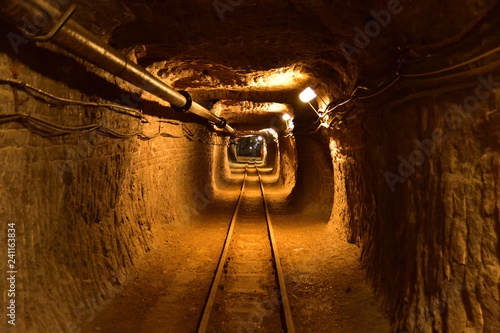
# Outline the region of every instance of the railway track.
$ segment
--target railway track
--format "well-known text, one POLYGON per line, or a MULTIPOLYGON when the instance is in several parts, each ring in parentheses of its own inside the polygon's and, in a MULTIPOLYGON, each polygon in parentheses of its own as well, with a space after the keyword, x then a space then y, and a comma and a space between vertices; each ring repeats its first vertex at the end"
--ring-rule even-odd
POLYGON ((224 245, 200 322, 198 326, 198 333, 211 332, 295 332, 276 243, 267 205, 264 188, 259 170, 255 165, 247 164, 237 204, 232 217, 224 245))

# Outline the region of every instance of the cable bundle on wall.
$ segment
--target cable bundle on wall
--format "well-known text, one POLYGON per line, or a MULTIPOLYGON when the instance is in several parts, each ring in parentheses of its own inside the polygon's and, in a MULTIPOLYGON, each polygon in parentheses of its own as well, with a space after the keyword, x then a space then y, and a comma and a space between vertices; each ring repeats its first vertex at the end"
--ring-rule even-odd
POLYGON ((7 84, 11 86, 15 89, 19 89, 24 91, 28 94, 36 98, 40 98, 49 103, 52 101, 56 101, 66 105, 72 105, 94 107, 100 107, 107 108, 113 111, 131 116, 138 118, 145 119, 140 110, 133 108, 114 103, 105 103, 87 102, 68 99, 57 96, 54 95, 23 82, 17 80, 0 78, 0 84, 7 84))
POLYGON ((136 137, 142 140, 150 140, 158 137, 177 138, 186 138, 192 141, 202 141, 209 144, 212 138, 209 131, 199 128, 193 132, 187 125, 181 122, 169 120, 167 121, 156 121, 159 123, 166 123, 182 127, 182 135, 177 135, 166 132, 158 132, 152 135, 146 134, 143 130, 139 130, 130 132, 121 132, 99 124, 92 124, 76 126, 66 126, 53 123, 32 115, 19 113, 12 113, 8 114, 0 114, 0 124, 15 122, 19 123, 32 132, 44 137, 52 137, 73 134, 83 134, 95 131, 106 135, 113 138, 128 139, 136 137))
POLYGON ((150 140, 158 137, 175 138, 186 138, 191 141, 200 141, 212 145, 219 145, 212 136, 211 132, 203 128, 197 128, 194 132, 184 123, 179 121, 168 119, 161 119, 151 122, 144 116, 140 110, 114 103, 103 103, 79 101, 60 97, 47 92, 23 82, 11 79, 0 79, 0 84, 7 84, 13 87, 14 91, 14 100, 16 112, 8 114, 0 114, 0 124, 15 122, 19 123, 32 132, 44 137, 50 137, 74 134, 83 134, 95 131, 113 138, 128 139, 136 137, 142 140, 150 140), (163 123, 182 127, 182 135, 177 135, 170 133, 160 131, 152 135, 146 134, 143 130, 139 130, 130 132, 120 132, 116 130, 100 124, 91 124, 76 126, 67 126, 53 123, 33 115, 18 112, 19 104, 17 90, 22 90, 28 94, 49 104, 56 102, 65 105, 73 105, 89 107, 106 108, 118 113, 133 117, 139 119, 138 124, 139 128, 146 124, 163 123))
MULTIPOLYGON (((361 96, 355 96, 359 90, 372 90, 363 86, 357 86, 346 100, 326 109, 324 113, 326 115, 330 114, 338 108, 348 104, 357 100, 366 101, 374 98, 380 95, 394 86, 398 83, 403 80, 409 85, 417 85, 418 82, 428 86, 430 84, 440 84, 444 81, 449 81, 456 80, 465 76, 469 77, 473 75, 480 75, 483 71, 491 70, 500 66, 500 61, 495 61, 489 64, 460 72, 447 75, 436 76, 471 64, 483 59, 500 51, 500 46, 466 61, 447 67, 424 73, 404 74, 400 74, 398 69, 395 74, 395 78, 390 82, 386 84, 380 84, 377 88, 383 86, 383 88, 369 95, 361 96)), ((400 98, 398 104, 415 98, 423 97, 427 94, 430 94, 434 92, 443 90, 442 86, 435 89, 431 89, 400 98)), ((347 110, 334 114, 338 120, 334 120, 330 123, 330 127, 337 125, 343 121, 348 113, 347 110)))

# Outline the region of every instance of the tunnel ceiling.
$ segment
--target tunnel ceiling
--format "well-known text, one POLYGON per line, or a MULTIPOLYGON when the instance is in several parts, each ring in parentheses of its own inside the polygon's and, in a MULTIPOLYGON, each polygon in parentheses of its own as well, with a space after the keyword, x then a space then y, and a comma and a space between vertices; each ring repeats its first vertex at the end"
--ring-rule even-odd
POLYGON ((294 110, 290 105, 278 103, 258 103, 247 101, 221 100, 215 104, 212 110, 216 115, 223 117, 240 132, 251 131, 257 131, 267 127, 280 131, 285 130, 287 127, 282 118, 284 114, 289 114, 292 118, 294 115, 294 110))
MULTIPOLYGON (((322 1, 298 1, 276 0, 262 1, 248 0, 218 1, 229 6, 217 11, 214 1, 197 0, 189 1, 178 0, 160 1, 108 1, 79 1, 81 9, 78 15, 79 21, 98 34, 107 38, 110 45, 122 50, 134 50, 140 64, 146 67, 156 62, 167 61, 166 65, 185 70, 193 69, 193 78, 198 79, 206 75, 214 76, 212 84, 243 84, 245 80, 240 76, 250 73, 281 68, 303 67, 304 72, 327 74, 334 79, 342 73, 345 60, 338 46, 342 37, 351 35, 353 22, 369 14, 369 8, 373 8, 372 1, 322 1), (229 3, 238 4, 233 7, 229 3)), ((186 79, 177 82, 180 87, 186 84, 186 79)))
POLYGON ((115 47, 136 60, 176 89, 190 89, 195 99, 205 105, 223 100, 288 103, 305 87, 310 86, 334 100, 345 99, 358 83, 374 88, 397 71, 398 58, 402 55, 415 58, 423 57, 434 48, 448 45, 468 32, 496 6, 495 0, 466 0, 457 7, 453 0, 439 1, 383 0, 219 0, 215 1, 191 0, 146 1, 141 0, 76 1, 80 8, 75 17, 83 25, 115 47), (357 31, 364 31, 370 22, 379 22, 374 14, 392 7, 398 10, 365 45, 347 59, 341 48, 342 42, 354 46, 357 31))

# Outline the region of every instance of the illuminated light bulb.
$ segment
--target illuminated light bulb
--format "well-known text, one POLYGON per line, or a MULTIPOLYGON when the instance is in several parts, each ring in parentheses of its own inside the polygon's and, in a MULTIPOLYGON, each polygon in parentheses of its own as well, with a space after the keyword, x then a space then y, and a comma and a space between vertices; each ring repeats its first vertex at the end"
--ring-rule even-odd
POLYGON ((282 117, 283 119, 283 120, 287 121, 291 119, 291 117, 287 112, 285 115, 284 113, 282 117))
POLYGON ((259 135, 258 140, 262 141, 262 139, 263 139, 261 135, 260 137, 259 135))
POLYGON ((305 103, 309 102, 315 98, 317 97, 317 95, 312 88, 308 87, 299 95, 300 100, 305 103))

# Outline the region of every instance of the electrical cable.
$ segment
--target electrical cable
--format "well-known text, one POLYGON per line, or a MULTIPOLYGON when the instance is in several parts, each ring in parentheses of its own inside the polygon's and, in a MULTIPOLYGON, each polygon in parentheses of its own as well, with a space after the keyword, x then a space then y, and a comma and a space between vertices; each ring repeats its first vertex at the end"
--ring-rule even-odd
MULTIPOLYGON (((456 69, 467 65, 475 62, 500 51, 500 46, 464 62, 434 71, 430 72, 415 74, 400 74, 398 70, 396 73, 396 78, 380 90, 374 93, 369 95, 356 97, 355 94, 359 89, 368 90, 372 90, 363 86, 357 86, 350 95, 348 99, 338 104, 331 108, 327 109, 324 113, 325 115, 330 113, 337 108, 344 105, 349 103, 356 98, 360 100, 367 100, 375 97, 381 94, 386 91, 397 83, 402 79, 409 78, 416 78, 416 79, 424 77, 442 73, 456 69)), ((330 122, 330 128, 331 126, 335 121, 330 122)), ((488 67, 487 66, 483 66, 478 68, 488 67)), ((462 71, 463 74, 467 71, 462 71)), ((378 87, 382 86, 380 83, 378 87)), ((442 77, 446 78, 447 76, 442 77)))
POLYGON ((118 104, 112 103, 101 103, 78 101, 64 98, 54 95, 21 81, 9 79, 0 78, 0 84, 7 84, 17 89, 20 89, 31 95, 33 92, 40 95, 65 104, 84 106, 97 107, 102 107, 106 108, 138 118, 145 120, 145 118, 140 110, 118 104))
POLYGON ((371 95, 365 96, 360 96, 359 99, 361 100, 370 99, 374 97, 379 95, 387 90, 393 86, 400 80, 400 76, 398 75, 392 82, 387 85, 382 89, 371 95))
MULTIPOLYGON (((182 126, 182 135, 176 135, 165 132, 159 132, 152 135, 145 134, 143 130, 139 130, 127 133, 119 132, 115 130, 99 124, 93 124, 74 126, 66 126, 53 123, 32 115, 19 113, 12 114, 0 114, 0 124, 15 122, 21 123, 25 127, 32 132, 44 137, 52 137, 73 134, 83 134, 96 131, 114 138, 129 139, 136 137, 142 140, 150 140, 158 137, 173 138, 186 138, 191 141, 201 141, 207 144, 214 145, 226 145, 224 144, 215 143, 209 131, 205 129, 199 128, 193 133, 186 124, 176 121, 156 121, 159 123, 167 123, 182 126)), ((143 125, 139 122, 139 126, 143 125)))
POLYGON ((348 99, 336 105, 332 108, 331 109, 327 109, 324 113, 330 113, 336 109, 337 108, 350 102, 354 97, 358 89, 370 90, 371 89, 363 86, 359 86, 355 88, 348 99))
POLYGON ((200 141, 210 145, 226 145, 224 144, 215 143, 210 131, 198 127, 193 133, 186 124, 180 121, 169 119, 159 119, 152 122, 145 117, 140 110, 113 103, 102 103, 86 102, 68 99, 57 96, 18 80, 0 78, 0 84, 7 84, 13 87, 16 113, 12 114, 0 114, 0 124, 11 122, 19 122, 32 132, 45 137, 50 137, 71 134, 80 134, 97 131, 114 138, 129 139, 135 137, 144 140, 150 140, 158 137, 173 138, 180 138, 184 137, 191 141, 200 141), (18 88, 22 90, 26 93, 36 98, 39 98, 50 104, 48 99, 66 104, 73 105, 93 107, 102 107, 110 109, 121 114, 125 114, 140 119, 139 127, 143 123, 153 124, 156 123, 163 123, 182 127, 182 135, 175 135, 165 132, 161 132, 151 135, 147 135, 141 131, 137 131, 128 133, 122 133, 98 124, 93 124, 77 126, 68 126, 58 125, 32 115, 19 113, 18 109, 19 105, 17 92, 18 88))
POLYGON ((500 47, 496 48, 476 57, 461 63, 445 68, 425 73, 413 74, 403 74, 399 76, 402 78, 411 78, 428 76, 437 74, 449 71, 457 68, 462 67, 482 59, 490 55, 500 51, 500 47))

